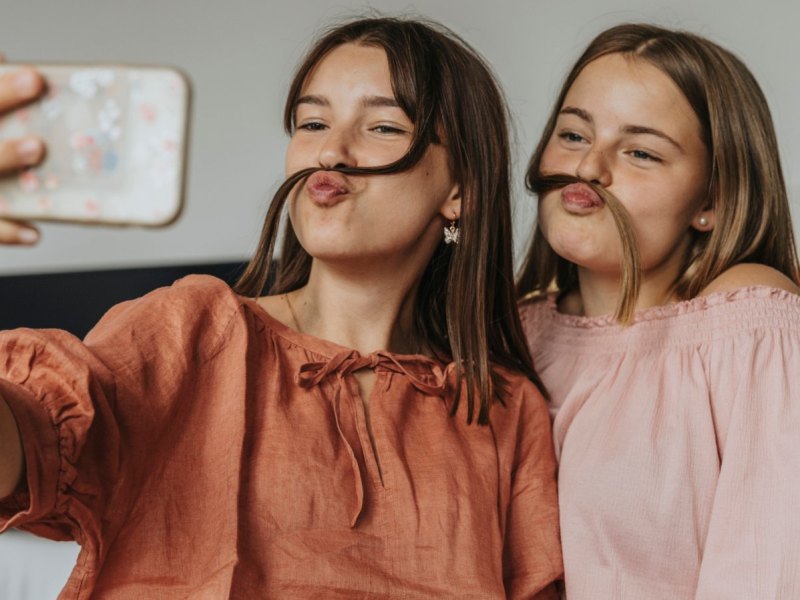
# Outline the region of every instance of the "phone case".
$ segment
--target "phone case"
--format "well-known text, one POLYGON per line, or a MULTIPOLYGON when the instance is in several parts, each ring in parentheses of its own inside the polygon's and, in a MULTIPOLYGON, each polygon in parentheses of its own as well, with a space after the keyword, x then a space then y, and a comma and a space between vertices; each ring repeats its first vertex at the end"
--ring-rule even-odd
MULTIPOLYGON (((47 156, 40 165, 13 176, 0 178, 0 216, 28 220, 48 220, 120 225, 161 226, 169 224, 179 215, 183 201, 190 89, 187 78, 175 69, 163 67, 48 65, 34 65, 48 80, 47 93, 39 101, 0 117, 0 140, 33 134, 42 137, 47 145, 47 156)), ((21 65, 0 65, 0 73, 15 69, 21 65)))

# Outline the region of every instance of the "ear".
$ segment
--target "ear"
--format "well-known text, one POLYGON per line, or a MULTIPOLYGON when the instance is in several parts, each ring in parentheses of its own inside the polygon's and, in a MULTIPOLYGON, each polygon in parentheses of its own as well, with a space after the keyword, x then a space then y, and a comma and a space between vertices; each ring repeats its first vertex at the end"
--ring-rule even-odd
POLYGON ((708 233, 714 229, 716 222, 714 209, 708 205, 696 213, 691 223, 692 228, 703 233, 708 233))
POLYGON ((462 199, 460 186, 455 183, 447 198, 440 208, 440 213, 442 217, 449 221, 456 221, 460 218, 461 210, 461 199, 462 199))

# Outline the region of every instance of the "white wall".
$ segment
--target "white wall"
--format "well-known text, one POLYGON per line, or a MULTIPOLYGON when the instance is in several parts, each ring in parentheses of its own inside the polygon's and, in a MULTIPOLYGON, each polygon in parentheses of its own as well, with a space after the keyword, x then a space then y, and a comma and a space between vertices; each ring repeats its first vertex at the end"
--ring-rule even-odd
MULTIPOLYGON (((281 127, 282 99, 294 65, 314 32, 333 19, 360 13, 367 5, 383 11, 423 14, 446 23, 469 40, 494 64, 508 96, 517 123, 517 236, 519 248, 531 227, 534 202, 523 193, 522 172, 565 70, 588 40, 601 29, 618 22, 643 20, 695 30, 736 50, 757 75, 771 104, 778 131, 796 222, 800 222, 800 80, 796 63, 800 54, 800 5, 786 0, 746 2, 739 0, 524 0, 489 2, 462 0, 343 2, 273 0, 269 2, 173 0, 72 0, 63 3, 50 0, 0 0, 0 46, 12 60, 104 61, 174 64, 186 70, 194 81, 195 96, 187 211, 175 226, 160 231, 124 230, 45 225, 43 242, 35 249, 0 249, 0 274, 188 262, 238 260, 248 255, 255 242, 268 199, 282 176, 282 157, 286 142, 281 127)), ((0 596, 3 584, 18 576, 9 556, 38 558, 20 538, 5 536, 0 542, 0 596)), ((62 564, 74 560, 75 547, 47 545, 48 551, 60 553, 62 564)))
POLYGON ((4 600, 46 600, 55 598, 66 580, 76 559, 79 548, 75 543, 55 542, 40 539, 28 534, 13 530, 0 536, 0 597, 4 600))
MULTIPOLYGON (((0 274, 188 262, 236 260, 248 256, 255 243, 266 203, 282 176, 282 157, 286 141, 280 125, 283 96, 294 65, 314 32, 331 20, 364 11, 364 2, 287 1, 249 2, 242 0, 202 3, 190 0, 73 0, 69 2, 0 0, 0 46, 10 59, 75 61, 164 62, 183 67, 194 81, 195 99, 187 210, 177 225, 161 231, 121 230, 46 224, 43 242, 35 249, 0 249, 0 274)), ((758 75, 774 111, 793 202, 800 196, 800 115, 800 78, 794 71, 800 51, 800 36, 796 34, 800 5, 784 0, 745 2, 738 0, 603 0, 523 0, 495 2, 432 0, 410 3, 403 0, 375 0, 371 6, 382 11, 420 13, 445 22, 472 42, 495 66, 508 95, 519 132, 517 149, 518 247, 530 229, 533 203, 522 190, 522 168, 534 143, 564 71, 590 37, 610 24, 631 20, 645 20, 696 30, 736 50, 758 75)))

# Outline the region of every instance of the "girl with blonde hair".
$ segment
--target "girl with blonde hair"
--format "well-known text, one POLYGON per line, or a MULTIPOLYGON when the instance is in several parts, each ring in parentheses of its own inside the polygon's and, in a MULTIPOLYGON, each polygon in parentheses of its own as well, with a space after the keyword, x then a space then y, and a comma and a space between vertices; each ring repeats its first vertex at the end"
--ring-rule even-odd
POLYGON ((800 520, 795 511, 800 492, 800 309, 798 262, 774 129, 764 96, 746 66, 730 52, 695 34, 636 24, 613 27, 594 38, 568 75, 527 172, 527 185, 539 199, 538 227, 519 281, 522 319, 535 365, 550 395, 559 468, 559 491, 567 593, 569 598, 792 598, 800 596, 800 520))

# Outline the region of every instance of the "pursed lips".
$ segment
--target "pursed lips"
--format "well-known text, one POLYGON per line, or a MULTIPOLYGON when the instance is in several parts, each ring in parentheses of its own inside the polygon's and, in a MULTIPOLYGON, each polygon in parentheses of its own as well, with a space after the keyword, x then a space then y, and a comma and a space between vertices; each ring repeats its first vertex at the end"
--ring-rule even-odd
POLYGON ((589 186, 583 183, 573 183, 563 188, 561 192, 561 199, 562 205, 566 211, 575 214, 587 214, 603 208, 604 202, 600 196, 589 186))
POLYGON ((322 171, 318 171, 309 177, 306 184, 306 190, 312 202, 321 207, 331 207, 342 201, 350 192, 350 188, 345 177, 337 173, 322 171))

